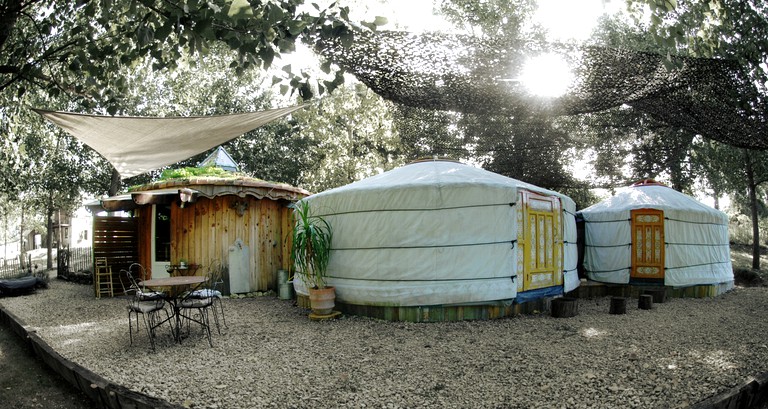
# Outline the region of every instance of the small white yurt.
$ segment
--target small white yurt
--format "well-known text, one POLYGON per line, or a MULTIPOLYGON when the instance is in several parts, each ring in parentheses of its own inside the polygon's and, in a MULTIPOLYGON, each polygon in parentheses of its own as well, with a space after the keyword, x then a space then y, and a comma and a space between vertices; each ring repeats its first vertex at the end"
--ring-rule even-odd
POLYGON ((584 222, 584 243, 583 266, 590 280, 608 283, 646 283, 677 287, 728 283, 734 280, 730 254, 727 215, 692 198, 652 180, 643 180, 618 192, 615 196, 580 211, 577 217, 584 222))
MULTIPOLYGON (((512 303, 561 294, 578 286, 575 205, 567 196, 478 168, 453 161, 426 159, 344 186, 307 197, 315 214, 322 215, 334 229, 332 252, 328 269, 329 285, 336 286, 336 304, 391 307, 482 304, 504 300, 512 303)), ((299 280, 293 280, 298 294, 306 295, 306 289, 299 280)))

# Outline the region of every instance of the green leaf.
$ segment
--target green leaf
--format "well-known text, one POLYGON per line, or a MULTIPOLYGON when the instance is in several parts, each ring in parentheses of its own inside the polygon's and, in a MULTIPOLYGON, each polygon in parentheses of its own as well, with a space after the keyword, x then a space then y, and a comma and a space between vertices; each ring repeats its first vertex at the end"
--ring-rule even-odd
POLYGON ((315 95, 314 94, 310 86, 307 82, 303 82, 300 87, 299 90, 299 94, 303 101, 313 99, 311 98, 315 95))
POLYGON ((386 17, 380 16, 376 16, 373 23, 377 26, 383 26, 387 24, 388 24, 388 20, 386 17))
POLYGON ((254 15, 253 9, 250 4, 248 0, 233 0, 229 8, 228 12, 228 16, 236 20, 252 18, 254 15))
POLYGON ((267 4, 268 13, 267 20, 270 24, 274 24, 280 21, 284 18, 284 14, 283 9, 276 5, 267 4))
POLYGON ((294 36, 298 35, 307 27, 307 23, 301 20, 292 20, 287 23, 287 28, 289 33, 294 36))

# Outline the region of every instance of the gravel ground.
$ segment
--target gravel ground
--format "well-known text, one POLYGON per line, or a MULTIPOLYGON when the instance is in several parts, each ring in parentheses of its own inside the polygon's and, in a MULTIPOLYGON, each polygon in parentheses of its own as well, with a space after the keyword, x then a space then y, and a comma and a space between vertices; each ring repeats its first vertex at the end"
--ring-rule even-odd
POLYGON ((53 280, 49 288, 28 296, 0 299, 0 303, 30 326, 65 357, 117 383, 176 404, 197 408, 309 407, 446 408, 489 407, 520 408, 630 408, 684 407, 732 387, 752 376, 768 370, 768 287, 738 288, 716 299, 673 299, 649 311, 636 309, 636 301, 630 300, 626 315, 608 315, 609 298, 579 300, 579 316, 559 320, 543 314, 487 321, 423 324, 390 322, 351 316, 324 322, 309 321, 306 311, 272 296, 224 300, 228 328, 213 336, 213 349, 198 330, 180 344, 174 344, 167 326, 160 330, 156 354, 151 351, 145 331, 129 346, 125 298, 94 299, 90 287, 53 280))

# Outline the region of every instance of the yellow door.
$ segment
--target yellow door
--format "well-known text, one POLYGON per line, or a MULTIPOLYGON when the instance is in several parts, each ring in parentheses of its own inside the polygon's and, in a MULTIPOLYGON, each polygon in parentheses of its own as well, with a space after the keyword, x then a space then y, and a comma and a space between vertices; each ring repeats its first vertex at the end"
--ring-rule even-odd
POLYGON ((545 196, 522 190, 519 195, 518 222, 518 275, 521 271, 523 276, 518 282, 518 291, 524 291, 549 287, 562 284, 562 254, 563 250, 561 204, 557 197, 545 196))
POLYGON ((636 279, 664 279, 664 218, 663 211, 652 209, 639 209, 631 211, 632 239, 632 263, 631 278, 636 279))

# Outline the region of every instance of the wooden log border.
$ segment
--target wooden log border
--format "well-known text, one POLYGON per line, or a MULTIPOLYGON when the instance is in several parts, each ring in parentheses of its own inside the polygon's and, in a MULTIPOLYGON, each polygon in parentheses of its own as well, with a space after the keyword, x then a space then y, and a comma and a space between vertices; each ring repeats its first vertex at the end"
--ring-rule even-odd
POLYGON ((0 305, 0 322, 7 326, 23 340, 42 361, 74 387, 81 391, 93 401, 102 407, 113 409, 184 409, 179 405, 174 405, 164 400, 131 390, 121 385, 115 384, 87 369, 66 359, 54 350, 33 330, 28 330, 28 326, 24 324, 22 320, 4 308, 0 305))

